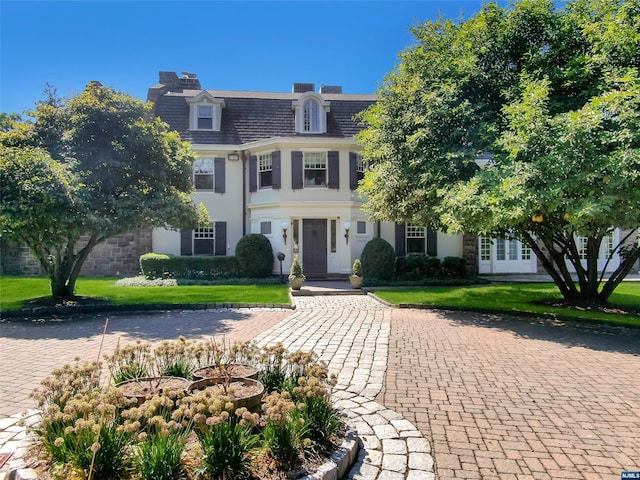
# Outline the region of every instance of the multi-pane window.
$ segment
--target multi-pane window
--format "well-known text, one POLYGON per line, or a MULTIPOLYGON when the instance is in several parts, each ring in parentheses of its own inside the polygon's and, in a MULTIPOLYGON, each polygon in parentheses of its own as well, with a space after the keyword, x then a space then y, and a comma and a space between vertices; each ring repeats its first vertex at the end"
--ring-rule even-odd
POLYGON ((265 221, 260 223, 260 228, 261 234, 266 235, 270 235, 272 232, 272 225, 271 221, 265 221))
POLYGON ((426 228, 417 226, 407 225, 406 228, 406 253, 425 253, 426 241, 426 228))
POLYGON ((611 232, 603 238, 604 250, 605 259, 610 259, 613 253, 614 245, 614 243, 613 232, 611 232))
POLYGON ((479 246, 480 254, 480 261, 491 261, 491 239, 484 235, 480 237, 480 248, 479 246))
POLYGON ((531 260, 531 255, 532 251, 530 246, 523 243, 522 242, 521 249, 521 259, 524 260, 531 260))
POLYGON ((273 164, 272 153, 264 154, 258 156, 258 168, 259 188, 265 188, 272 187, 272 178, 273 164))
POLYGON ((497 239, 496 240, 496 260, 503 261, 506 259, 505 239, 503 238, 499 238, 497 239))
POLYGON ((326 152, 306 152, 304 155, 304 186, 326 186, 327 176, 327 156, 326 152))
POLYGON ((357 153, 356 171, 357 179, 359 183, 363 178, 364 180, 365 173, 368 169, 368 162, 367 162, 363 160, 361 155, 357 153))
POLYGON ((582 261, 587 259, 587 248, 588 238, 586 237, 578 237, 577 240, 577 246, 579 257, 582 261))
POLYGON ((197 128, 202 129, 213 130, 213 106, 203 105, 197 105, 197 128))
POLYGON ((214 255, 214 242, 215 238, 213 225, 205 227, 198 227, 193 232, 193 251, 194 255, 214 255))
POLYGON ((317 101, 310 99, 305 101, 303 105, 303 132, 319 132, 319 106, 317 101))
POLYGON ((194 160, 193 172, 194 170, 194 185, 197 190, 214 190, 214 160, 210 158, 203 158, 194 160))
POLYGON ((513 261, 518 260, 518 242, 515 240, 509 240, 508 243, 508 252, 509 260, 513 261))

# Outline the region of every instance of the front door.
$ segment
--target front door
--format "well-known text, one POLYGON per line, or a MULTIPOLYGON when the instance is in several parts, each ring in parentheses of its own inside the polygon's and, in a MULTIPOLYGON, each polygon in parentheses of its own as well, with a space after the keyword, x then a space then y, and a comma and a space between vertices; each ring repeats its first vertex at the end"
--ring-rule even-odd
POLYGON ((303 219, 303 253, 302 258, 304 275, 311 278, 316 277, 325 277, 327 273, 327 219, 303 219))

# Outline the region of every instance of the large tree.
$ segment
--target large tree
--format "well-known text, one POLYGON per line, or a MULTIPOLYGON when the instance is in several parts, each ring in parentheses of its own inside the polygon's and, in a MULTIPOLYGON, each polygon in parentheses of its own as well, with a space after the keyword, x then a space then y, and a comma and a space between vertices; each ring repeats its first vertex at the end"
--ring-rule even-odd
POLYGON ((50 278, 52 295, 59 298, 72 298, 81 267, 92 249, 109 237, 145 228, 161 226, 194 226, 197 222, 196 210, 189 197, 192 190, 191 167, 193 156, 190 146, 158 119, 150 117, 150 106, 141 101, 92 81, 80 95, 61 101, 52 89, 29 115, 33 120, 14 123, 13 128, 0 134, 0 225, 4 236, 27 244, 50 278))
POLYGON ((454 233, 465 232, 519 239, 533 249, 567 301, 604 302, 640 257, 638 244, 630 241, 640 223, 640 4, 638 0, 575 0, 558 10, 550 0, 523 0, 506 9, 490 3, 472 19, 456 22, 439 18, 413 28, 416 44, 400 54, 400 64, 388 75, 378 93, 378 102, 361 116, 367 127, 359 137, 372 168, 359 188, 368 199, 365 208, 374 219, 409 221, 454 233), (597 264, 601 243, 616 228, 632 234, 623 236, 613 252, 620 254, 620 264, 604 283, 597 264), (491 152, 491 162, 483 169, 475 162, 479 154, 491 152), (586 244, 577 245, 577 237, 586 238, 586 244))

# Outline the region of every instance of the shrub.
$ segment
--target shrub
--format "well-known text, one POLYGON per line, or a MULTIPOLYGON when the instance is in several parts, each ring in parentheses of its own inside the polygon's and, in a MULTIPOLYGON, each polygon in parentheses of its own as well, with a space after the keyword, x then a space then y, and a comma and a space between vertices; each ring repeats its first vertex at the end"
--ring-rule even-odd
POLYGON ((304 276, 302 266, 301 264, 298 255, 295 255, 292 262, 290 269, 290 273, 289 276, 292 277, 301 278, 305 278, 305 274, 304 276))
POLYGON ((356 259, 353 264, 352 269, 352 276, 358 277, 362 277, 363 275, 362 265, 360 259, 356 259))
POLYGON ((285 392, 281 394, 274 392, 263 399, 264 423, 263 438, 273 457, 287 467, 291 466, 302 452, 304 447, 304 440, 308 427, 298 406, 293 402, 289 393, 285 392))
POLYGON ((379 278, 385 280, 391 279, 394 273, 395 267, 395 253, 393 248, 386 240, 379 238, 374 238, 367 243, 364 248, 361 257, 364 276, 372 278, 379 278))
POLYGON ((151 253, 140 256, 140 264, 142 273, 147 279, 164 278, 186 279, 201 280, 211 280, 237 277, 239 273, 238 261, 236 257, 230 256, 176 256, 151 253))
POLYGON ((442 271, 444 275, 453 277, 458 278, 465 278, 467 275, 466 266, 466 262, 464 258, 458 257, 449 256, 444 259, 441 266, 442 271))
POLYGON ((137 468, 141 478, 144 480, 180 480, 186 478, 186 472, 182 463, 181 457, 187 442, 187 433, 167 430, 163 432, 155 432, 150 435, 142 437, 136 459, 137 468))
POLYGON ((410 254, 409 256, 398 258, 396 262, 396 275, 406 280, 417 280, 425 278, 433 278, 441 275, 441 261, 436 257, 429 257, 423 254, 410 254))
POLYGON ((270 242, 263 234, 250 234, 245 236, 238 242, 235 253, 238 263, 240 271, 243 276, 254 278, 264 278, 270 276, 273 270, 274 260, 273 250, 270 242))
POLYGON ((426 261, 425 274, 426 277, 437 277, 441 275, 442 271, 441 262, 439 258, 435 257, 427 257, 426 261))

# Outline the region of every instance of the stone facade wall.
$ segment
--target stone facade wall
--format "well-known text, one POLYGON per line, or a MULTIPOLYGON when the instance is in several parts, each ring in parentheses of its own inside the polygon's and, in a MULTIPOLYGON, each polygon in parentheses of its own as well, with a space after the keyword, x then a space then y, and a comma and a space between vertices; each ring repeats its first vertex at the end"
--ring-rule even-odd
POLYGON ((31 253, 28 247, 24 244, 15 243, 4 238, 0 238, 0 275, 29 276, 40 276, 43 272, 39 263, 31 253))
POLYGON ((466 261, 466 267, 468 275, 474 276, 478 274, 478 237, 475 235, 467 234, 463 234, 463 257, 466 261))
POLYGON ((125 277, 138 275, 140 271, 139 262, 139 257, 152 251, 152 239, 151 230, 145 230, 135 233, 125 234, 108 239, 94 248, 85 262, 81 271, 81 276, 125 276, 125 277))
MULTIPOLYGON (((139 256, 152 251, 152 240, 151 229, 135 233, 125 234, 111 238, 93 248, 82 268, 81 275, 98 277, 103 276, 134 276, 139 274, 139 256)), ((0 275, 39 276, 43 274, 41 267, 25 245, 21 245, 1 239, 0 244, 1 251, 0 260, 0 275)))

